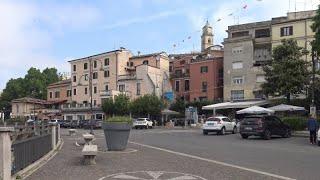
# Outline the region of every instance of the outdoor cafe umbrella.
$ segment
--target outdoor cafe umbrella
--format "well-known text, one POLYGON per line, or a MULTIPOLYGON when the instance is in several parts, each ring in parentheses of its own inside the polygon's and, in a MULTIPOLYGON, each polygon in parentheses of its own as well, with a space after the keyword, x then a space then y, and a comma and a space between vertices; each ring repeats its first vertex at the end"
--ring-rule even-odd
POLYGON ((240 110, 235 113, 240 114, 263 114, 265 113, 270 114, 274 113, 274 110, 272 110, 265 108, 257 106, 254 106, 240 110))
POLYGON ((166 109, 165 109, 161 111, 162 116, 163 114, 162 119, 162 124, 163 122, 163 116, 165 116, 165 120, 167 121, 169 115, 177 115, 181 113, 172 110, 166 109))
POLYGON ((303 107, 296 106, 284 104, 281 104, 276 106, 270 107, 267 109, 273 110, 278 112, 285 111, 303 111, 307 110, 303 107))

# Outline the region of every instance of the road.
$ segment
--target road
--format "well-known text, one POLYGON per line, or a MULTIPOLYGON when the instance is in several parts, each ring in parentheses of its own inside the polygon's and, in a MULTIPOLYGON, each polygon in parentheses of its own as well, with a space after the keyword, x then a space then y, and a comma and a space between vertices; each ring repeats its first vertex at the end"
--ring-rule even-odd
POLYGON ((296 179, 320 179, 319 169, 320 155, 320 147, 314 145, 310 145, 306 138, 293 137, 288 139, 284 138, 273 138, 267 141, 260 138, 250 138, 247 140, 242 139, 239 134, 230 134, 223 136, 213 134, 207 136, 203 136, 200 130, 189 130, 185 131, 181 130, 155 130, 141 131, 137 130, 132 132, 130 140, 136 142, 166 149, 187 154, 193 155, 230 164, 279 175, 296 179))
MULTIPOLYGON (((82 147, 76 147, 75 142, 81 142, 82 139, 81 134, 85 132, 84 130, 78 130, 78 135, 74 137, 67 136, 67 131, 62 129, 62 136, 64 140, 64 145, 60 152, 50 161, 26 179, 32 180, 45 179, 47 180, 56 179, 103 180, 106 179, 163 179, 181 180, 194 179, 205 179, 209 180, 218 179, 236 179, 245 180, 250 179, 254 180, 261 179, 319 179, 317 163, 320 159, 320 147, 309 145, 306 138, 277 138, 267 141, 256 138, 245 140, 241 139, 239 134, 220 136, 215 135, 203 136, 200 129, 176 129, 172 130, 164 129, 151 129, 147 130, 132 130, 128 146, 128 150, 135 150, 127 153, 103 152, 99 152, 97 156, 97 164, 93 166, 84 166, 81 162, 82 158, 81 151, 82 147)), ((105 142, 102 130, 95 130, 96 142, 100 150, 105 148, 105 142)))

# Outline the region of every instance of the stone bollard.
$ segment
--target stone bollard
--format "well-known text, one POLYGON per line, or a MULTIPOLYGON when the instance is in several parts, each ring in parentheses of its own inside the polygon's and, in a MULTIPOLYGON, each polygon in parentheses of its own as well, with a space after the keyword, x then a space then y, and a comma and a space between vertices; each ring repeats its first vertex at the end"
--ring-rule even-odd
POLYGON ((83 137, 86 145, 92 145, 92 143, 94 139, 94 135, 90 134, 83 134, 83 137))
POLYGON ((10 132, 13 132, 15 128, 11 127, 0 127, 0 179, 3 180, 11 180, 11 168, 12 164, 11 155, 11 147, 12 143, 10 137, 10 132))
POLYGON ((57 130, 58 136, 58 142, 60 142, 61 138, 61 133, 60 124, 57 124, 58 132, 57 130))
POLYGON ((51 145, 52 149, 55 149, 56 147, 56 126, 57 125, 53 124, 51 126, 51 133, 52 139, 51 137, 52 141, 52 147, 51 145))

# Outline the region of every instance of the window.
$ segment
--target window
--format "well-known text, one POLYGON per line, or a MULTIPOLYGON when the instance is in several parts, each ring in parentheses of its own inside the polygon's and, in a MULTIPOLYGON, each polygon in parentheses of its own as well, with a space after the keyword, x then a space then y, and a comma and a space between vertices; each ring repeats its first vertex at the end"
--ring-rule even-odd
POLYGON ((94 66, 93 64, 94 68, 97 68, 97 61, 94 61, 94 66))
POLYGON ((144 65, 148 65, 148 60, 144 60, 143 63, 144 65))
POLYGON ((202 83, 202 92, 207 92, 207 82, 205 81, 203 82, 202 83))
POLYGON ((169 72, 172 72, 173 68, 172 66, 169 66, 169 72))
POLYGON ((243 84, 243 76, 236 76, 234 77, 233 78, 233 84, 243 84))
POLYGON ((185 64, 185 60, 181 60, 183 61, 180 61, 180 65, 181 65, 185 64))
POLYGON ((137 83, 137 89, 136 94, 139 95, 140 95, 141 91, 140 93, 141 89, 141 84, 139 83, 137 83))
POLYGON ((125 85, 119 85, 119 91, 121 92, 125 92, 125 85))
POLYGON ((104 65, 107 66, 109 65, 109 58, 105 58, 104 61, 104 65))
POLYGON ((76 82, 76 76, 73 76, 73 82, 76 82))
POLYGON ((231 90, 231 100, 243 100, 244 98, 244 90, 231 90))
POLYGON ((211 44, 211 39, 209 38, 208 40, 208 44, 211 44))
POLYGON ((73 89, 73 95, 76 95, 76 89, 73 89))
POLYGON ((185 80, 185 91, 189 91, 190 89, 190 85, 189 80, 185 80))
POLYGON ((189 75, 190 73, 190 69, 186 69, 186 74, 189 75))
POLYGON ((93 79, 97 79, 98 77, 98 72, 94 72, 93 75, 93 79))
POLYGON ((19 113, 19 106, 20 105, 16 104, 17 113, 19 113))
POLYGON ((261 29, 255 30, 255 38, 270 37, 270 29, 266 28, 268 29, 261 29))
POLYGON ((87 70, 88 68, 88 63, 84 63, 84 70, 87 70))
POLYGON ((208 71, 208 66, 201 66, 200 68, 200 72, 203 73, 207 73, 208 71))
POLYGON ((232 38, 240 37, 247 36, 249 35, 249 31, 239 31, 241 32, 236 32, 232 33, 232 38))
POLYGON ((94 102, 93 104, 95 107, 97 103, 95 99, 93 102, 94 102))
POLYGON ((178 93, 180 88, 179 85, 180 87, 180 81, 176 81, 175 84, 175 89, 178 93))
POLYGON ((49 98, 52 98, 52 92, 49 93, 49 98))
POLYGON ((71 97, 72 95, 72 91, 71 90, 67 90, 67 97, 71 97))
POLYGON ((98 93, 97 92, 97 88, 98 87, 94 86, 94 94, 98 93))
POLYGON ((109 90, 108 85, 105 85, 105 91, 108 91, 109 90))
POLYGON ((55 98, 60 98, 60 93, 61 92, 57 91, 55 93, 55 98))
POLYGON ((73 71, 76 71, 76 65, 73 65, 73 71))
POLYGON ((280 35, 281 37, 285 36, 289 36, 293 35, 293 26, 287 26, 289 27, 284 27, 280 28, 280 35))
POLYGON ((265 82, 265 76, 263 75, 257 75, 256 78, 256 82, 258 83, 265 82))
POLYGON ((182 75, 182 70, 181 69, 179 70, 175 70, 175 73, 176 77, 181 77, 182 75))
POLYGON ((223 69, 222 68, 218 70, 218 76, 220 79, 223 78, 223 69))
POLYGON ((134 65, 134 63, 132 62, 130 62, 130 66, 133 67, 134 65))
POLYGON ((88 73, 87 75, 86 73, 84 76, 85 81, 88 81, 89 77, 88 73))
POLYGON ((87 94, 88 92, 88 90, 85 86, 85 92, 83 93, 87 94))
POLYGON ((109 77, 110 73, 109 75, 109 70, 105 70, 107 71, 104 71, 104 77, 109 77))
POLYGON ((233 62, 232 65, 232 69, 242 69, 243 68, 243 64, 240 60, 239 62, 233 62))

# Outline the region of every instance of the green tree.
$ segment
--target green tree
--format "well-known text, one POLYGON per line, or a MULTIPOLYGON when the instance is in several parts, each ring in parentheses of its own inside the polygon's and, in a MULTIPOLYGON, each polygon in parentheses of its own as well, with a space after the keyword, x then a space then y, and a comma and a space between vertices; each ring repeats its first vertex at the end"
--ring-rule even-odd
POLYGON ((145 116, 147 115, 156 116, 160 115, 161 111, 162 107, 163 109, 163 104, 162 102, 157 96, 153 95, 144 95, 134 100, 131 104, 130 109, 133 114, 139 116, 145 116))
POLYGON ((169 109, 180 113, 183 114, 185 113, 186 104, 185 101, 179 98, 177 98, 175 102, 171 104, 169 109))
POLYGON ((105 114, 110 116, 113 115, 114 111, 114 102, 112 98, 107 98, 109 99, 104 100, 102 104, 102 107, 103 111, 105 114))
POLYGON ((292 95, 301 94, 309 82, 308 74, 309 75, 308 69, 308 65, 302 58, 302 48, 298 46, 295 40, 290 39, 288 40, 282 40, 282 44, 278 46, 273 49, 272 57, 273 57, 271 62, 269 65, 262 67, 265 73, 266 81, 262 86, 263 91, 267 95, 280 96, 285 95, 289 103, 292 95))
POLYGON ((312 48, 318 53, 316 54, 320 54, 320 4, 317 9, 316 14, 313 18, 313 25, 312 23, 311 28, 315 34, 314 38, 315 38, 313 42, 312 43, 312 48))
POLYGON ((114 104, 114 108, 113 110, 115 115, 128 115, 129 113, 129 103, 130 105, 129 97, 127 95, 123 94, 118 94, 120 95, 115 96, 114 104))

